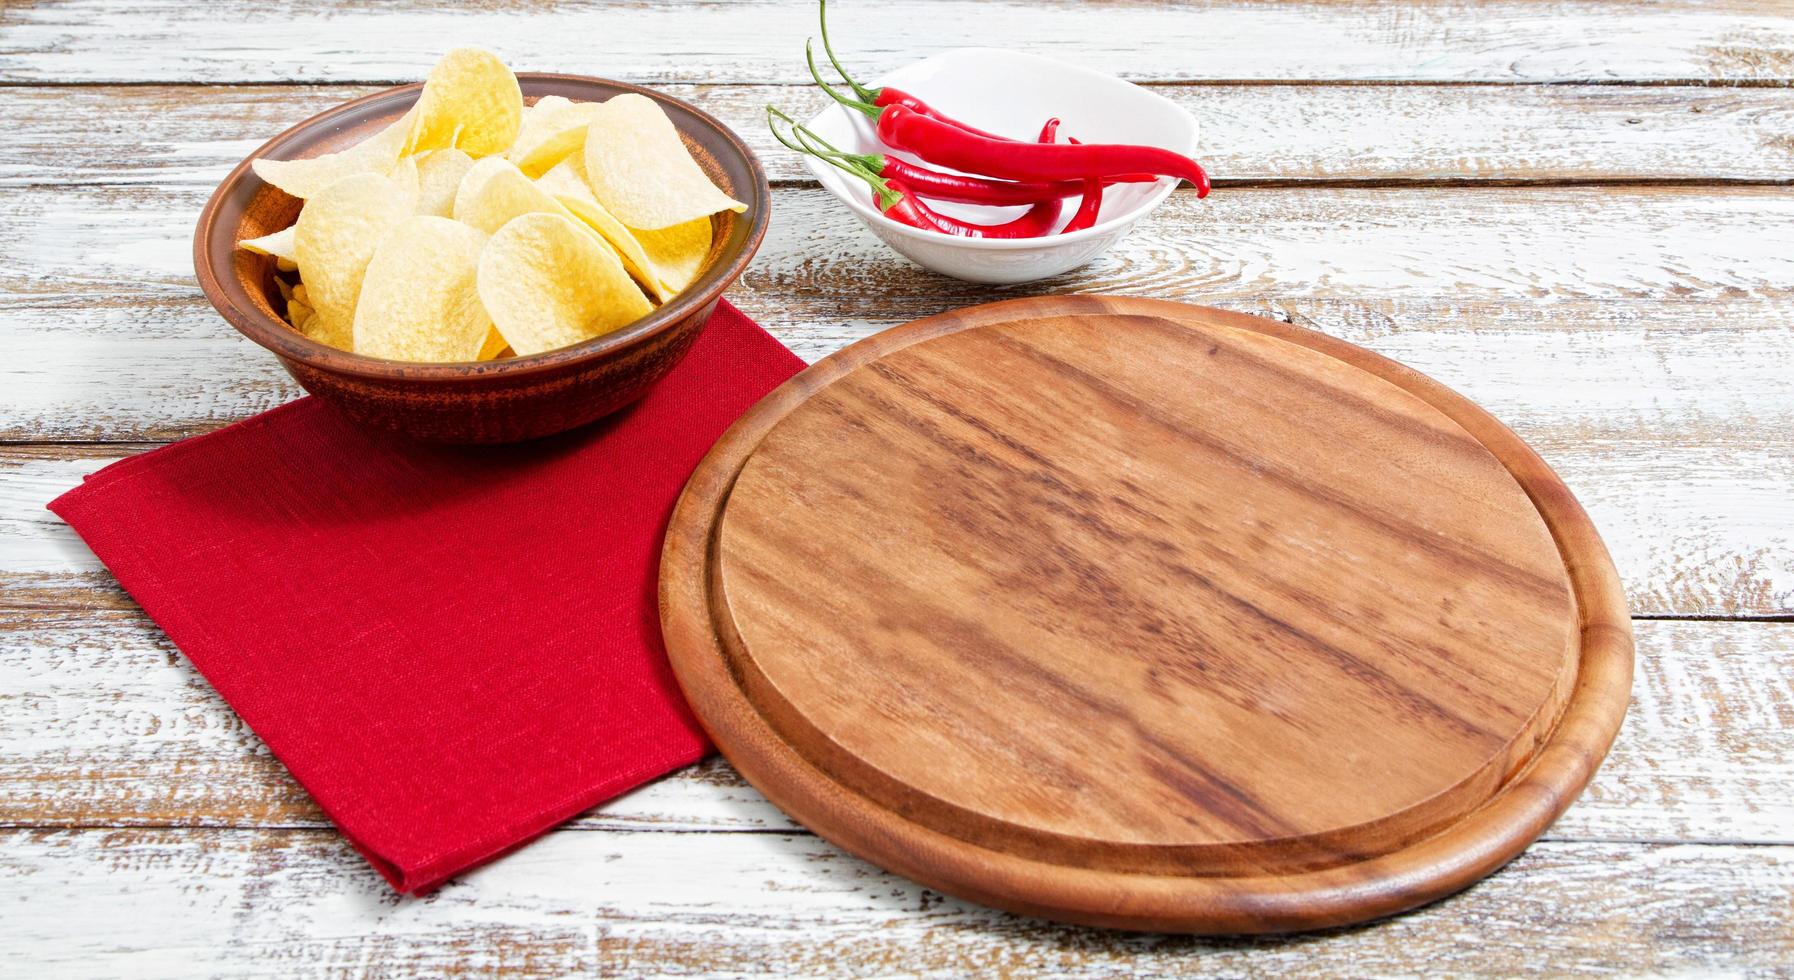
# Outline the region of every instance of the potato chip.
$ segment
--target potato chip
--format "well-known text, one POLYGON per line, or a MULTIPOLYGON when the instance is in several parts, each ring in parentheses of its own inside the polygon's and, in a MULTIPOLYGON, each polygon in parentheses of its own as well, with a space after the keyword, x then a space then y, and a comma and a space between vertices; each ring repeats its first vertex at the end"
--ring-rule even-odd
POLYGON ((522 111, 522 124, 518 141, 522 142, 525 133, 529 132, 540 114, 552 115, 565 107, 576 104, 572 100, 556 95, 542 96, 534 104, 527 104, 522 111))
POLYGON ((430 72, 416 106, 410 134, 403 147, 403 156, 436 149, 459 148, 475 159, 504 151, 513 144, 519 133, 523 106, 521 90, 514 74, 496 55, 483 49, 469 47, 452 50, 442 58, 430 72))
POLYGON ((454 219, 470 225, 487 234, 494 234, 505 224, 519 215, 537 211, 554 213, 564 211, 550 195, 538 188, 509 161, 501 157, 489 157, 475 162, 464 177, 457 191, 452 213, 454 219))
POLYGON ((448 148, 431 151, 416 158, 420 185, 417 213, 452 218, 455 195, 461 182, 475 161, 460 149, 448 148))
POLYGON ((527 175, 533 178, 583 149, 587 128, 597 107, 597 103, 577 103, 562 99, 551 103, 549 96, 537 103, 527 117, 516 141, 505 155, 527 175))
POLYGON ((309 199, 337 180, 360 173, 388 173, 399 159, 415 118, 415 109, 378 133, 343 151, 314 158, 290 161, 263 159, 252 160, 252 170, 264 181, 297 198, 309 199))
POLYGON ((747 206, 729 197, 708 178, 692 157, 670 119, 656 101, 641 95, 627 92, 598 105, 588 129, 584 151, 587 178, 596 199, 627 227, 656 231, 726 210, 745 211, 747 206))
POLYGON ((534 183, 544 191, 558 198, 571 197, 595 201, 586 181, 583 160, 578 157, 568 157, 534 179, 534 183))
POLYGON ((627 228, 597 202, 590 191, 581 157, 575 156, 562 161, 539 179, 536 184, 554 195, 566 207, 596 230, 620 252, 629 271, 663 302, 670 299, 694 281, 708 255, 712 234, 711 220, 708 216, 658 231, 645 231, 627 228))
POLYGON ((482 360, 489 360, 494 359, 509 349, 509 345, 494 326, 489 332, 477 359, 482 360))
POLYGON ((435 215, 416 215, 397 223, 384 237, 368 263, 353 319, 353 351, 371 356, 418 362, 476 361, 485 349, 494 325, 479 301, 476 279, 479 257, 487 237, 469 226, 435 215))
POLYGON ((236 246, 260 254, 269 255, 279 259, 294 260, 296 254, 294 250, 294 228, 288 228, 257 238, 239 241, 236 246))
POLYGON ((237 244, 300 276, 276 279, 289 322, 306 337, 373 356, 423 362, 464 361, 546 351, 597 337, 635 321, 695 282, 713 245, 711 216, 721 209, 747 210, 709 181, 658 102, 632 93, 603 103, 578 103, 553 95, 524 107, 516 76, 487 50, 464 48, 451 51, 433 68, 415 106, 401 119, 347 150, 307 161, 254 160, 261 178, 306 201, 295 226, 237 244))
POLYGON ((648 255, 636 237, 619 221, 599 204, 585 181, 583 163, 576 157, 568 157, 536 181, 537 187, 552 195, 559 204, 590 227, 619 252, 627 271, 660 301, 668 300, 674 291, 664 289, 648 255))
POLYGON ((559 213, 529 213, 511 220, 490 238, 479 259, 478 295, 499 331, 518 354, 526 355, 559 348, 609 333, 648 314, 653 307, 628 275, 614 252, 582 225, 559 213))
POLYGON ((307 201, 295 226, 295 250, 308 301, 316 312, 307 335, 340 349, 350 349, 352 324, 357 299, 369 259, 389 230, 414 212, 416 196, 386 176, 365 172, 341 179, 307 201))
POLYGON ((707 216, 659 230, 630 230, 647 256, 665 296, 669 297, 685 290, 700 275, 711 247, 713 237, 712 218, 707 216))
POLYGON ((527 104, 522 108, 519 134, 504 155, 515 163, 518 159, 516 153, 518 147, 537 144, 554 128, 553 121, 560 112, 576 103, 562 96, 552 95, 540 97, 534 104, 527 104))
POLYGON ((304 319, 294 324, 304 336, 321 343, 327 343, 322 332, 323 321, 314 309, 308 308, 304 319))

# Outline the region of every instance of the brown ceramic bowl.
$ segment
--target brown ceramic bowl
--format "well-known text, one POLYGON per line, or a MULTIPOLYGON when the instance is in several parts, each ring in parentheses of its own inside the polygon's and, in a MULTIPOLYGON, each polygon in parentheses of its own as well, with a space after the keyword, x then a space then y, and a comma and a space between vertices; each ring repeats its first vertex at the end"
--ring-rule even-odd
POLYGON ((687 290, 639 321, 591 341, 544 353, 485 362, 432 364, 401 362, 343 352, 306 338, 284 321, 273 259, 235 248, 235 243, 292 225, 302 202, 262 182, 250 169, 251 158, 307 158, 344 148, 398 119, 417 99, 421 83, 379 92, 323 112, 273 138, 227 175, 201 214, 194 241, 195 269, 202 288, 213 306, 246 337, 273 352, 305 390, 331 403, 356 422, 427 441, 455 443, 500 443, 549 435, 591 422, 638 399, 685 355, 727 287, 742 273, 764 236, 772 201, 762 166, 747 146, 716 119, 683 101, 631 85, 582 76, 521 72, 518 77, 527 102, 553 94, 577 101, 599 101, 630 91, 660 102, 701 166, 726 193, 750 206, 746 213, 716 215, 713 246, 703 271, 687 290))

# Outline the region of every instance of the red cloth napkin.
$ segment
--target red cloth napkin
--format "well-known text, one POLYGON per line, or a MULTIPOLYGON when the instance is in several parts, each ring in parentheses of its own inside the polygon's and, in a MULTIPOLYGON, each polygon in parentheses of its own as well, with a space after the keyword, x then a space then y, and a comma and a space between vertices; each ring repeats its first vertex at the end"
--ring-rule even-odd
POLYGON ((123 585, 388 881, 401 892, 425 890, 599 803, 706 754, 710 749, 676 685, 660 643, 657 603, 657 557, 671 507, 696 463, 735 418, 804 364, 725 300, 685 359, 633 409, 577 432, 515 447, 431 448, 360 431, 315 398, 301 399, 238 424, 111 465, 48 505, 82 536, 123 585))

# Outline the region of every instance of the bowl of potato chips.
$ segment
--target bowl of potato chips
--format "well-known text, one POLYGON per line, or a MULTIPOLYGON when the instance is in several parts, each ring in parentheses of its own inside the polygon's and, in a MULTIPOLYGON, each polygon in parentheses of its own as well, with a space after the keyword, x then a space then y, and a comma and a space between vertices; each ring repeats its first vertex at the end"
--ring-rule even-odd
POLYGON ((436 443, 498 443, 545 436, 591 422, 635 401, 678 362, 764 238, 771 198, 763 169, 746 145, 716 119, 685 102, 640 87, 583 76, 513 72, 488 51, 466 47, 446 54, 424 82, 382 91, 328 110, 273 138, 229 174, 202 212, 194 243, 197 278, 214 307, 245 336, 273 352, 301 385, 360 423, 436 443))

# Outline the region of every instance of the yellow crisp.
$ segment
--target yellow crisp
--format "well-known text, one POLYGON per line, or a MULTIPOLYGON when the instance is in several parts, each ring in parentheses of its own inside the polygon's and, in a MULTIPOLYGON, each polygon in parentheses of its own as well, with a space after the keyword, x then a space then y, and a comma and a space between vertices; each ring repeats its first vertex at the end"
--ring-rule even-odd
POLYGON ((529 213, 511 220, 490 238, 479 259, 478 295, 502 336, 519 355, 526 355, 551 350, 604 335, 648 314, 652 306, 626 272, 614 252, 572 219, 554 213, 529 213))
POLYGON ((306 335, 340 349, 350 349, 354 311, 367 264, 386 233, 414 211, 416 196, 381 174, 364 173, 342 178, 307 201, 295 226, 295 249, 299 272, 307 289, 307 300, 316 313, 306 335))
POLYGON ((385 358, 418 361, 465 361, 546 351, 602 335, 634 321, 695 283, 713 246, 712 216, 720 210, 747 210, 710 181, 659 102, 634 93, 591 104, 548 95, 526 108, 516 77, 494 54, 475 47, 450 51, 433 68, 410 112, 364 141, 335 154, 301 161, 254 160, 261 178, 306 201, 294 227, 238 243, 238 247, 273 257, 278 270, 299 272, 300 285, 277 279, 290 322, 306 336, 336 347, 385 358))
POLYGON ((631 230, 648 258, 665 296, 669 297, 685 290, 701 273, 712 244, 713 234, 712 219, 708 216, 659 230, 631 230))
POLYGON ((475 159, 506 150, 518 137, 523 107, 521 90, 513 73, 496 55, 481 48, 458 48, 445 55, 430 72, 414 111, 415 115, 403 153, 408 155, 432 149, 459 148, 475 159))
POLYGON ((551 96, 541 100, 529 110, 517 140, 504 155, 529 177, 537 177, 566 158, 582 150, 588 126, 597 107, 596 103, 577 103, 551 96))
POLYGON ((658 231, 724 210, 745 211, 747 207, 718 189, 692 157, 669 118, 655 100, 631 93, 614 97, 596 108, 585 140, 584 157, 588 182, 597 200, 626 227, 658 231))
POLYGON ((663 303, 694 282, 708 254, 712 237, 711 218, 705 217, 657 231, 644 231, 627 228, 604 208, 591 193, 582 160, 578 155, 565 159, 537 180, 538 186, 551 193, 566 207, 618 249, 628 270, 663 303))
POLYGON ((520 133, 517 142, 524 142, 533 129, 540 126, 541 117, 548 117, 564 108, 576 104, 571 100, 558 95, 541 96, 534 104, 526 104, 522 111, 522 121, 520 133))
POLYGON ((236 246, 253 252, 291 261, 296 258, 293 226, 258 238, 239 241, 236 246))
POLYGON ((536 181, 537 186, 554 197, 559 204, 588 226, 619 252, 626 270, 659 300, 663 302, 673 294, 664 288, 643 246, 629 230, 600 204, 592 194, 585 179, 583 162, 576 157, 569 157, 551 169, 536 181))
POLYGON ((416 215, 401 221, 388 232, 369 261, 353 320, 353 349, 358 354, 423 363, 479 360, 493 326, 479 299, 476 282, 478 261, 487 236, 459 222, 433 215, 416 215))
POLYGON ((449 148, 429 152, 416 157, 419 182, 418 214, 452 217, 455 196, 462 180, 475 161, 460 149, 449 148))
POLYGON ((295 197, 307 200, 341 178, 363 173, 387 174, 398 161, 415 117, 415 109, 380 132, 343 151, 314 158, 288 161, 258 158, 252 162, 252 169, 261 179, 295 197))
POLYGON ((401 192, 409 196, 415 201, 420 192, 421 180, 418 157, 406 157, 399 160, 386 175, 400 187, 401 192))
POLYGON ((307 323, 311 319, 313 312, 310 306, 297 300, 288 301, 287 308, 289 322, 303 333, 307 323))
POLYGON ((551 135, 556 126, 557 117, 567 108, 576 104, 570 100, 556 94, 539 98, 534 104, 526 104, 522 110, 519 133, 512 145, 503 155, 516 164, 520 159, 520 149, 535 146, 551 135))
POLYGON ((457 192, 453 209, 455 219, 491 235, 518 215, 534 212, 567 214, 566 210, 549 194, 527 178, 514 164, 500 157, 489 157, 475 162, 463 179, 457 192))

